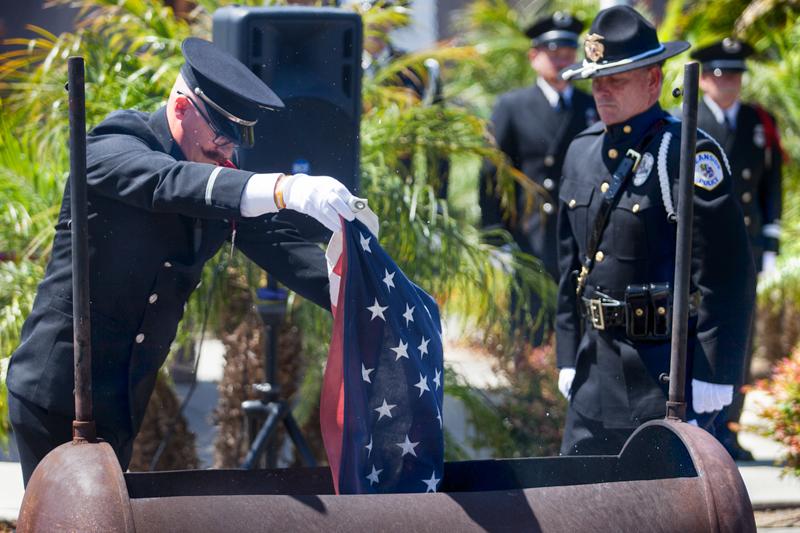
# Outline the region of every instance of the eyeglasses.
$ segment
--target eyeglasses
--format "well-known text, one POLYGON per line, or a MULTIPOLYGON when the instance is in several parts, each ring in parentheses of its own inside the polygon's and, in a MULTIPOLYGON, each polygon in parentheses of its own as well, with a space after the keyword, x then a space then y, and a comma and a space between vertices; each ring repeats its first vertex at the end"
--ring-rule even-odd
POLYGON ((187 98, 213 132, 215 136, 212 141, 215 146, 221 147, 232 144, 236 147, 240 147, 240 144, 230 137, 220 131, 215 125, 207 113, 203 111, 201 107, 196 103, 192 97, 180 91, 176 93, 187 98))

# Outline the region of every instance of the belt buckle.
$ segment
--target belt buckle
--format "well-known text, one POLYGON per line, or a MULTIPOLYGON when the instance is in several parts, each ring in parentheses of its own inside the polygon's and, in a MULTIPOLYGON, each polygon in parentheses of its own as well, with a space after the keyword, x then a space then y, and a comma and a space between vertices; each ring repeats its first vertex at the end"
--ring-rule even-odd
POLYGON ((589 299, 589 305, 590 319, 592 324, 595 329, 600 330, 604 330, 605 326, 602 303, 600 299, 589 299))

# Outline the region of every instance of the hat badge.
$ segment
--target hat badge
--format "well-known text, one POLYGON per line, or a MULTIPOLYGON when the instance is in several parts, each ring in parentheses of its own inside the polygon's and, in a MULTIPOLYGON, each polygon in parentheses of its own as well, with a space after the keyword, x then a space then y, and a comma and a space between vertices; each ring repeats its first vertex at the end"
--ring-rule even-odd
POLYGON ((742 46, 740 42, 730 38, 725 38, 722 43, 723 50, 728 53, 734 54, 741 51, 742 46))
POLYGON ((568 13, 562 11, 558 11, 553 14, 553 20, 556 26, 563 28, 569 27, 572 22, 572 16, 568 13))
POLYGON ((596 62, 603 58, 605 48, 604 44, 599 42, 605 38, 598 34, 592 33, 585 38, 584 46, 584 50, 586 58, 593 62, 596 62))

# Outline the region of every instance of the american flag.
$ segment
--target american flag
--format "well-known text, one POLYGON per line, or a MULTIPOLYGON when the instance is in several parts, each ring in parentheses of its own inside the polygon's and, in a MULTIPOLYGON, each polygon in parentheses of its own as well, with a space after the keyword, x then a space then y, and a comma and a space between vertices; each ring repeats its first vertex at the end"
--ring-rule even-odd
POLYGON ((409 280, 380 246, 376 237, 377 218, 343 222, 343 232, 335 234, 328 251, 334 324, 321 401, 321 427, 336 491, 340 494, 373 493, 435 492, 441 483, 444 458, 444 444, 442 424, 443 384, 443 357, 439 311, 433 298, 409 280))

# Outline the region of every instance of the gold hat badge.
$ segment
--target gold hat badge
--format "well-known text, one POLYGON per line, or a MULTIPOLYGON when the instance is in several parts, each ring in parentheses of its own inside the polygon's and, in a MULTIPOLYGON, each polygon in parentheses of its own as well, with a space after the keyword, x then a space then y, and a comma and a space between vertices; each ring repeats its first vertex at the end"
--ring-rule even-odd
POLYGON ((585 57, 592 62, 596 62, 602 59, 604 54, 605 49, 604 45, 600 41, 604 39, 601 35, 592 33, 585 38, 584 47, 585 57))

